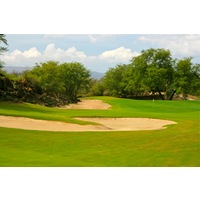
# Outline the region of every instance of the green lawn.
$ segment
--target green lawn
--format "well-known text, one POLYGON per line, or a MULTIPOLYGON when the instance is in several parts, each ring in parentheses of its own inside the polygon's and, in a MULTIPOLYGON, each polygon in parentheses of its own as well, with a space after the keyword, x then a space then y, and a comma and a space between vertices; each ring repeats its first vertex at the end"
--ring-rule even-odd
POLYGON ((0 128, 0 166, 94 166, 200 166, 200 101, 145 101, 122 99, 107 97, 93 97, 96 99, 100 99, 112 105, 112 109, 108 110, 67 110, 45 107, 26 103, 20 104, 0 102, 0 115, 23 116, 38 119, 45 119, 86 124, 87 123, 75 120, 72 117, 146 117, 173 120, 179 124, 173 125, 169 125, 167 129, 151 131, 135 131, 113 132, 59 132, 37 131, 32 131, 16 129, 0 128))

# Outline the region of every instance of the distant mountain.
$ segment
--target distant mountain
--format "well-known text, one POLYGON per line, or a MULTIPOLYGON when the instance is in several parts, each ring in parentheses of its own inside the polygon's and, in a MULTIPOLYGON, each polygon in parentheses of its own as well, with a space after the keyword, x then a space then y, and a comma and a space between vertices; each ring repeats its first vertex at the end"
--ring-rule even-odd
POLYGON ((2 69, 5 70, 7 73, 18 72, 20 73, 26 70, 30 70, 33 68, 29 67, 20 67, 14 66, 16 67, 12 66, 6 66, 2 69))
MULTIPOLYGON (((16 72, 20 73, 26 70, 30 70, 33 68, 29 67, 20 67, 14 66, 16 67, 12 66, 5 66, 3 69, 8 73, 16 72)), ((91 71, 91 77, 95 79, 101 79, 104 75, 104 73, 97 72, 95 71, 91 71)))
POLYGON ((95 79, 101 79, 104 75, 104 73, 97 72, 93 71, 91 71, 91 77, 95 79))

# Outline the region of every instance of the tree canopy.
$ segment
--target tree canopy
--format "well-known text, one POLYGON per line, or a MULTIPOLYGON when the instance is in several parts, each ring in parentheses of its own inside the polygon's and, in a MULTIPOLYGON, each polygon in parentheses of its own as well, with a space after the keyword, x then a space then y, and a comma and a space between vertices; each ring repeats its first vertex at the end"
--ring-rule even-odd
POLYGON ((160 49, 151 49, 143 50, 139 56, 133 57, 130 63, 125 65, 118 65, 114 68, 110 68, 106 73, 104 77, 103 82, 107 89, 109 95, 121 97, 131 97, 140 95, 153 94, 158 93, 161 99, 169 99, 171 100, 175 92, 182 93, 184 98, 186 98, 187 94, 191 93, 199 95, 200 81, 200 64, 192 64, 192 57, 181 59, 173 59, 170 50, 160 49))
POLYGON ((175 67, 175 76, 174 85, 177 89, 178 92, 182 94, 184 99, 186 99, 188 94, 196 92, 198 92, 200 87, 200 65, 198 64, 194 65, 192 62, 192 57, 188 57, 188 58, 179 59, 175 67))
POLYGON ((80 90, 89 89, 90 77, 90 71, 85 68, 81 63, 75 62, 71 62, 73 63, 64 63, 59 66, 59 76, 64 88, 65 88, 65 93, 67 97, 70 102, 77 102, 78 99, 77 98, 78 92, 80 92, 80 90))
POLYGON ((89 88, 90 78, 90 71, 85 68, 82 64, 77 62, 67 63, 59 63, 55 61, 49 61, 37 64, 30 70, 25 71, 20 75, 16 78, 11 80, 7 77, 14 77, 14 74, 10 76, 4 77, 0 78, 0 100, 7 100, 22 101, 41 104, 49 106, 57 106, 64 105, 70 103, 76 103, 78 100, 78 94, 85 92, 89 88))
POLYGON ((59 72, 58 70, 59 66, 59 62, 53 61, 46 61, 48 62, 41 63, 37 63, 32 70, 28 72, 29 77, 32 77, 35 81, 39 82, 40 86, 46 91, 55 93, 59 93, 62 92, 62 84, 59 77, 59 72))
POLYGON ((150 92, 157 92, 159 93, 161 98, 163 99, 163 97, 161 94, 161 92, 167 93, 166 92, 170 87, 172 83, 173 75, 173 69, 174 61, 169 50, 161 49, 147 49, 149 50, 144 50, 142 51, 140 56, 133 58, 132 63, 134 67, 135 67, 137 72, 136 73, 140 74, 140 77, 146 90, 150 92))

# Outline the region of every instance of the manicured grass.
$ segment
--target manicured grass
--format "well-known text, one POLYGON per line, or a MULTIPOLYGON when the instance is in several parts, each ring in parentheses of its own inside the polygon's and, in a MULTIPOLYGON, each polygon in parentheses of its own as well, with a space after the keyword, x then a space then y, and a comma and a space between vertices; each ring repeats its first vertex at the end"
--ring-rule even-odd
POLYGON ((75 117, 146 117, 173 120, 179 124, 173 125, 169 125, 167 129, 151 131, 103 132, 58 132, 36 131, 31 131, 16 129, 0 128, 0 166, 200 166, 200 101, 140 101, 107 97, 92 97, 95 99, 100 99, 111 104, 113 109, 107 110, 66 110, 54 108, 49 108, 31 104, 20 104, 0 102, 0 115, 4 115, 21 116, 39 119, 45 119, 86 124, 82 122, 72 119, 75 117))

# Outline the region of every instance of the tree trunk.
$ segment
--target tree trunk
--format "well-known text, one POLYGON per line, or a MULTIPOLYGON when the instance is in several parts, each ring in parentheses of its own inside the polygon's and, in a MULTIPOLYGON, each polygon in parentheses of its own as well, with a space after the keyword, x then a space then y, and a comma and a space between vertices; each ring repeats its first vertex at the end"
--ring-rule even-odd
POLYGON ((163 96, 158 88, 159 87, 156 88, 159 94, 159 96, 160 96, 162 100, 165 100, 163 96))
POLYGON ((169 99, 170 100, 172 100, 174 95, 176 92, 176 90, 174 90, 169 99))

